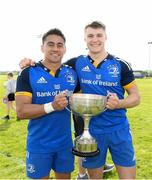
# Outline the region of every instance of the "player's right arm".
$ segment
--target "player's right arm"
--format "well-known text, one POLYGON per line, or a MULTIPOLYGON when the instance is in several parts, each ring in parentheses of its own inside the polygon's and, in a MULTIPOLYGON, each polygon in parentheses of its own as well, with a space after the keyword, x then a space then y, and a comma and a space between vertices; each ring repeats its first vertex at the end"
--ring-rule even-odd
POLYGON ((59 94, 56 96, 55 97, 53 102, 51 102, 44 104, 32 104, 32 89, 29 80, 29 68, 25 68, 18 77, 17 80, 17 85, 15 101, 16 101, 16 106, 17 116, 21 119, 33 119, 52 112, 53 111, 62 110, 67 106, 68 102, 65 94, 59 94))
POLYGON ((44 115, 45 113, 43 105, 32 104, 32 89, 30 85, 29 78, 29 68, 25 68, 20 74, 17 79, 17 84, 15 97, 16 105, 16 109, 17 115, 20 119, 24 119, 35 118, 44 115))

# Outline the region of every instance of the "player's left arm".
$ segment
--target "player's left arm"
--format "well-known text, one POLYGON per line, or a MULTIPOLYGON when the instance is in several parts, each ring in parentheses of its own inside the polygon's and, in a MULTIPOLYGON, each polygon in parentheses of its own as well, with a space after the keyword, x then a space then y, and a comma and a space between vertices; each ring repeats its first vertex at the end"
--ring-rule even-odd
POLYGON ((127 94, 124 99, 120 100, 120 105, 119 103, 120 108, 131 108, 136 106, 139 105, 140 101, 140 95, 138 90, 137 83, 136 83, 132 68, 131 68, 130 64, 123 60, 121 62, 120 60, 121 68, 121 83, 127 94))
POLYGON ((135 81, 135 80, 129 84, 129 87, 128 85, 124 86, 125 91, 126 89, 127 95, 124 99, 120 100, 120 108, 131 108, 136 106, 140 104, 140 96, 137 85, 135 81))
POLYGON ((140 96, 136 82, 134 77, 133 72, 130 66, 127 62, 123 61, 121 61, 121 84, 124 89, 125 90, 127 94, 124 99, 119 99, 117 95, 114 93, 109 93, 109 96, 108 101, 106 107, 109 109, 116 109, 127 108, 131 108, 136 106, 140 104, 140 96))
POLYGON ((136 106, 139 105, 140 101, 140 97, 137 85, 135 82, 132 82, 132 84, 129 88, 125 89, 127 93, 127 96, 123 99, 119 99, 117 95, 118 94, 113 93, 109 93, 108 96, 109 96, 108 99, 106 107, 109 109, 112 109, 110 110, 125 108, 125 109, 127 108, 131 108, 136 106))

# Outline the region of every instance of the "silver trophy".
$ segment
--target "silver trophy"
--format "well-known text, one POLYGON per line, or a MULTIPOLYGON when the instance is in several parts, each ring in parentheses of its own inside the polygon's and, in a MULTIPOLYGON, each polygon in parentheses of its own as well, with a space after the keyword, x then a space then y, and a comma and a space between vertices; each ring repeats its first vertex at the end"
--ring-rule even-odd
POLYGON ((97 146, 97 142, 96 141, 91 135, 89 132, 89 123, 92 116, 95 116, 104 111, 105 111, 105 109, 107 98, 106 96, 97 95, 93 94, 84 94, 76 93, 71 95, 69 100, 71 109, 73 113, 83 117, 84 123, 84 130, 83 134, 74 139, 74 143, 73 154, 74 154, 81 157, 89 157, 96 156, 100 152, 97 146))

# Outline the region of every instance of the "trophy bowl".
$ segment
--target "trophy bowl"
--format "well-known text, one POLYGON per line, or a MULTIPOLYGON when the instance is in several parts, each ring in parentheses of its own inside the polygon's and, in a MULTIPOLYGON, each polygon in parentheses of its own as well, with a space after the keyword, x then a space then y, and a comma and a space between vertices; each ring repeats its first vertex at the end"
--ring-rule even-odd
POLYGON ((69 100, 70 104, 70 107, 73 113, 77 115, 82 116, 84 121, 84 130, 83 134, 77 137, 74 141, 74 147, 72 152, 76 155, 82 157, 91 157, 96 155, 100 152, 97 146, 97 143, 95 139, 90 135, 89 130, 89 123, 92 116, 95 116, 99 114, 104 111, 105 111, 105 109, 107 98, 108 97, 100 95, 92 94, 86 94, 76 93, 72 95, 71 95, 69 100))
POLYGON ((107 97, 105 96, 93 94, 89 94, 73 93, 75 94, 71 95, 70 100, 70 105, 72 111, 74 111, 72 112, 81 116, 94 116, 104 111, 105 110, 105 106, 107 97))

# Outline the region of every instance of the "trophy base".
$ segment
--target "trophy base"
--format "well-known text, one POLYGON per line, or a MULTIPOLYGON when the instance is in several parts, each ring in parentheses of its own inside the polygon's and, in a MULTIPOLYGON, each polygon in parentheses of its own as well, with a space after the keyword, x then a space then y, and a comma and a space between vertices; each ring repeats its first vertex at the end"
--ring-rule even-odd
POLYGON ((99 154, 100 152, 100 151, 98 148, 96 151, 92 152, 80 152, 76 150, 73 148, 72 149, 72 153, 77 156, 82 157, 93 157, 99 154))

